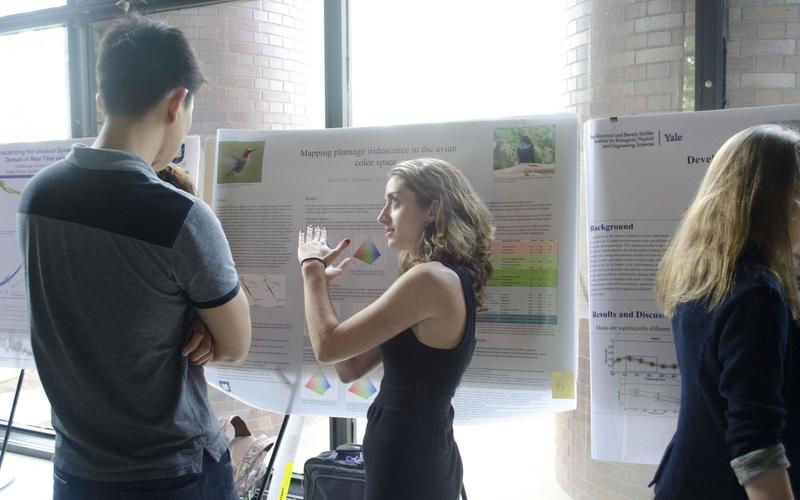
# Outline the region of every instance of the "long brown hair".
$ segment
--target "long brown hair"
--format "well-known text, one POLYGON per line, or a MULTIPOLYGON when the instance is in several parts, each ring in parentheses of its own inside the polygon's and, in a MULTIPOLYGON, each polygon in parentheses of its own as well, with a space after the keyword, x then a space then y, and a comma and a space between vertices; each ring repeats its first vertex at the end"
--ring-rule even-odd
POLYGON ((748 128, 731 137, 719 150, 712 161, 695 197, 679 226, 659 266, 656 282, 656 296, 661 309, 669 316, 673 316, 679 303, 705 299, 709 311, 717 307, 732 289, 736 262, 745 248, 754 247, 760 256, 759 265, 773 274, 781 284, 794 319, 800 318, 800 307, 795 279, 795 263, 790 232, 790 227, 800 174, 798 151, 800 134, 778 125, 761 125, 748 128))
POLYGON ((489 259, 491 242, 494 232, 491 213, 464 175, 447 161, 431 158, 420 158, 399 163, 390 170, 388 177, 396 176, 404 180, 407 186, 415 195, 420 206, 427 207, 435 200, 439 200, 439 208, 434 221, 425 227, 414 253, 400 252, 400 270, 401 274, 419 263, 435 261, 457 266, 465 271, 471 279, 475 291, 479 309, 485 309, 485 289, 492 274, 492 266, 489 259))
POLYGON ((196 191, 194 186, 186 171, 181 167, 170 164, 166 167, 158 171, 157 176, 162 180, 176 187, 193 195, 196 195, 196 191))

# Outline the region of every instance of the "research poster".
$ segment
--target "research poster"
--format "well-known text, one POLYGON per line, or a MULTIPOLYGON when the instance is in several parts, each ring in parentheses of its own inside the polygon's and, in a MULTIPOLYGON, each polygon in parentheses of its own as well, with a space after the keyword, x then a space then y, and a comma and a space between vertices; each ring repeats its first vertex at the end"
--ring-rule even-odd
POLYGON ((204 165, 201 159, 202 156, 200 136, 193 135, 185 138, 175 156, 170 163, 184 169, 195 187, 195 191, 199 197, 203 190, 203 169, 204 165))
MULTIPOLYGON (((27 302, 21 257, 17 240, 16 215, 20 195, 27 181, 41 169, 66 157, 74 144, 92 145, 93 138, 28 143, 0 144, 0 367, 35 369, 31 348, 27 302)), ((200 176, 200 136, 188 136, 172 163, 187 168, 190 177, 196 184, 200 176)))
POLYGON ((590 120, 584 124, 584 142, 588 215, 592 457, 600 460, 657 464, 675 430, 680 401, 680 378, 669 320, 661 314, 655 301, 654 283, 657 266, 683 213, 688 207, 717 149, 733 134, 752 125, 771 122, 796 126, 800 117, 800 106, 782 106, 590 120))
POLYGON ((369 128, 287 131, 219 130, 217 139, 214 208, 229 239, 241 282, 251 304, 253 343, 247 360, 242 365, 212 365, 206 372, 209 383, 254 406, 279 413, 362 417, 380 389, 382 373, 379 369, 350 384, 340 383, 332 367, 317 364, 305 327, 302 282, 296 256, 298 231, 310 224, 326 227, 330 244, 349 237, 353 242, 343 256, 353 258, 349 271, 331 284, 331 297, 340 320, 348 318, 379 297, 397 276, 398 255, 387 247, 382 225, 377 222, 389 169, 398 161, 429 156, 449 161, 463 171, 486 202, 495 218, 496 233, 492 248, 493 277, 488 291, 488 309, 477 316, 477 348, 454 401, 457 419, 467 422, 506 419, 569 410, 575 407, 576 342, 577 168, 578 155, 577 118, 573 113, 500 120, 369 128))

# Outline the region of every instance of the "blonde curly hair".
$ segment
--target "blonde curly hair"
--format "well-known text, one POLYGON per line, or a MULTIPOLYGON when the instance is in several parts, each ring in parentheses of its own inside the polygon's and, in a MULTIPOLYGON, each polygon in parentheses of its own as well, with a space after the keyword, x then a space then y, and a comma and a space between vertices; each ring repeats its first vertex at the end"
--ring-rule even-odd
POLYGON ((437 261, 455 266, 465 271, 471 279, 476 296, 479 310, 485 309, 485 290, 492 273, 492 265, 490 261, 490 247, 494 234, 494 227, 491 214, 466 177, 450 163, 436 158, 419 158, 398 163, 388 172, 388 178, 396 176, 404 181, 409 189, 415 193, 418 205, 427 208, 435 200, 439 200, 439 208, 433 221, 425 227, 414 253, 400 252, 400 270, 402 274, 418 263, 437 261))

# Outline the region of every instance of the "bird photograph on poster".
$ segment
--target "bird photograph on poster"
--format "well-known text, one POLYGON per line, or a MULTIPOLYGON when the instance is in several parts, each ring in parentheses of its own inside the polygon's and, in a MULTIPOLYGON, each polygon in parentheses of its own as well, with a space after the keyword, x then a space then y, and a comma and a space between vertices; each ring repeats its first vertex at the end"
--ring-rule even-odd
POLYGON ((220 142, 218 153, 217 184, 244 183, 257 183, 262 181, 262 168, 264 149, 264 142, 220 142))
POLYGON ((537 125, 502 128, 495 128, 494 133, 493 170, 496 179, 535 178, 552 176, 555 172, 555 125, 537 125))

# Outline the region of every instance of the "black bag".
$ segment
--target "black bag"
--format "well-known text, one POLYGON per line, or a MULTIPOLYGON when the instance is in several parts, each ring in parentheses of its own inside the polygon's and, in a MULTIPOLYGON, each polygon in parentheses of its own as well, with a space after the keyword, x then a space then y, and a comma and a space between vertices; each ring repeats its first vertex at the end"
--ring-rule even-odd
MULTIPOLYGON (((317 456, 306 461, 304 465, 304 500, 362 500, 365 495, 365 472, 363 461, 362 447, 358 444, 345 444, 339 446, 334 450, 324 452, 317 456)), ((467 500, 466 491, 462 484, 461 500, 467 500)))
POLYGON ((304 465, 304 500, 359 500, 364 498, 365 492, 365 472, 361 445, 355 444, 339 445, 335 450, 324 452, 317 456, 306 461, 304 465))

